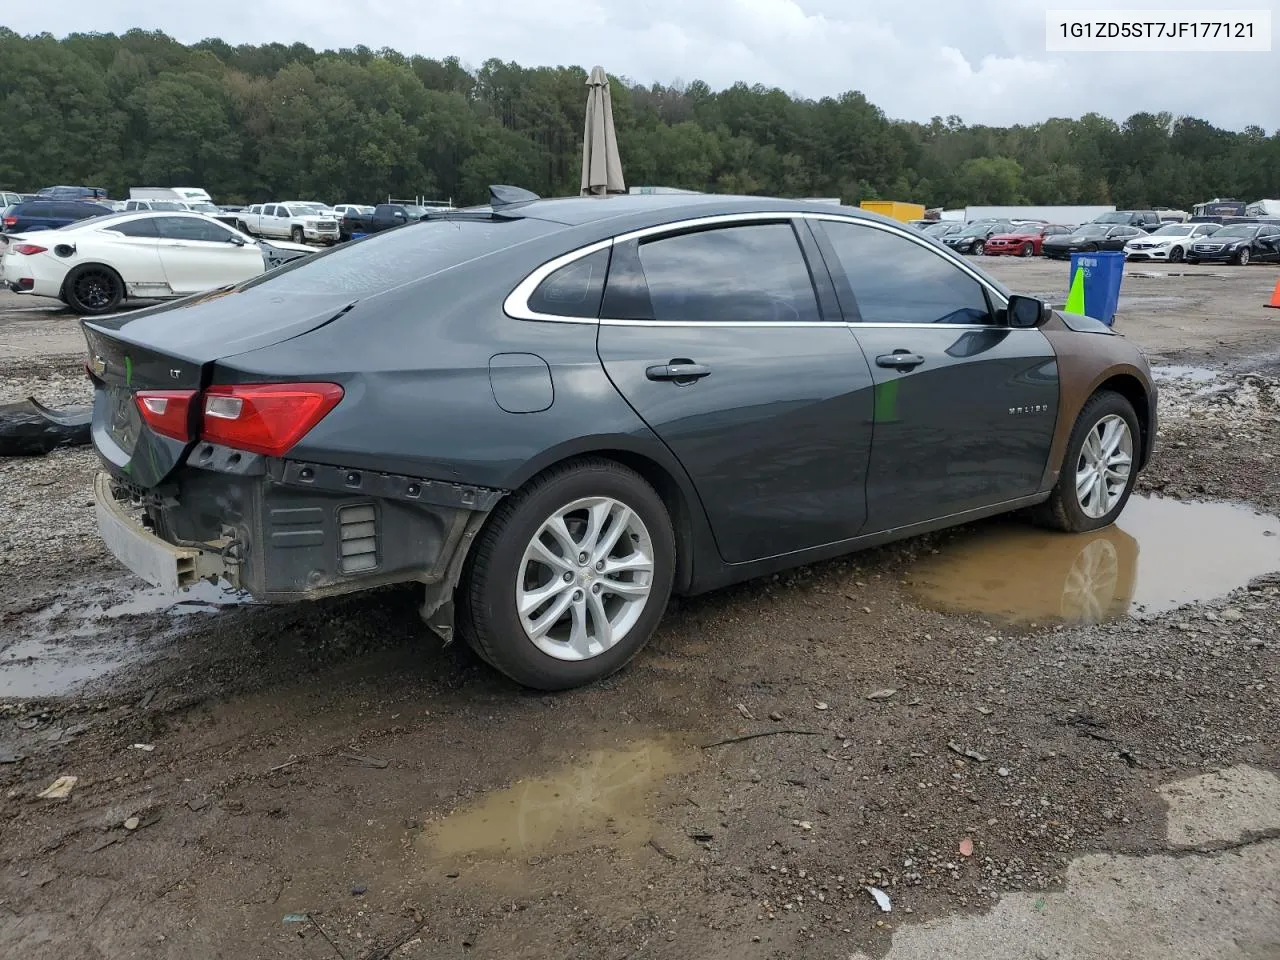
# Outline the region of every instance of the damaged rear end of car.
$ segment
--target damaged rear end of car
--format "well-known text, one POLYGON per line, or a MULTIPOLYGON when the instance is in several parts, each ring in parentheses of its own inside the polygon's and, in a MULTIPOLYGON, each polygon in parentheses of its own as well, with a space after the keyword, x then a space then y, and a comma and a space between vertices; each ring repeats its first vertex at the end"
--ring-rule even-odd
POLYGON ((86 366, 95 388, 92 439, 104 468, 94 483, 99 530, 110 551, 129 569, 155 585, 179 590, 201 579, 221 578, 265 602, 289 602, 414 581, 427 585, 424 618, 447 606, 470 541, 503 491, 371 466, 347 455, 328 437, 355 433, 350 412, 367 394, 366 374, 339 355, 315 373, 300 373, 278 359, 291 353, 306 335, 341 321, 369 323, 377 314, 376 294, 342 283, 281 290, 262 279, 160 307, 81 322, 90 352, 86 366))

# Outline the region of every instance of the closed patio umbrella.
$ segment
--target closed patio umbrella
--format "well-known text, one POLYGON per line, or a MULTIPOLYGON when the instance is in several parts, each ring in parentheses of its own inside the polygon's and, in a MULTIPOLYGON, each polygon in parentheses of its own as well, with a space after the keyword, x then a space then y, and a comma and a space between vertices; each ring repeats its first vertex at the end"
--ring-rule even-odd
POLYGON ((581 195, 616 193, 625 193, 626 189, 619 157, 613 120, 608 77, 602 67, 596 66, 591 71, 587 83, 589 90, 587 101, 581 184, 581 195))

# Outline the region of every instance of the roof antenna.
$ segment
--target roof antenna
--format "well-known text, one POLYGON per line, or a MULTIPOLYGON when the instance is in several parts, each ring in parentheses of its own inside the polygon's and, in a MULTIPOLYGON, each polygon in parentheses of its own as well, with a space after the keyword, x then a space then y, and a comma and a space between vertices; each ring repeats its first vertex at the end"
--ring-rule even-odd
POLYGON ((537 194, 525 189, 509 185, 490 185, 489 189, 490 199, 490 205, 495 211, 500 208, 537 201, 541 199, 537 194))

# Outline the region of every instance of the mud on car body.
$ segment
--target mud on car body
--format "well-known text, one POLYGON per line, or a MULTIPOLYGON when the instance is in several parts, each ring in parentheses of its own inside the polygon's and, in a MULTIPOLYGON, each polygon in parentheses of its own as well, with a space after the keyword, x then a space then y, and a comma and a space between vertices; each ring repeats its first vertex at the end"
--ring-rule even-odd
POLYGON ((1117 517, 1153 447, 1155 395, 1146 362, 1132 345, 1092 319, 1063 315, 1011 291, 912 229, 856 210, 781 200, 680 195, 542 200, 496 188, 491 206, 444 214, 322 253, 235 287, 174 304, 84 322, 95 392, 94 441, 105 468, 95 487, 100 529, 111 550, 136 573, 171 586, 222 575, 262 600, 284 602, 415 580, 427 586, 422 615, 442 637, 464 636, 485 659, 522 683, 547 689, 575 686, 617 671, 645 645, 673 593, 694 593, 894 539, 1024 507, 1063 530, 1096 529, 1117 517))

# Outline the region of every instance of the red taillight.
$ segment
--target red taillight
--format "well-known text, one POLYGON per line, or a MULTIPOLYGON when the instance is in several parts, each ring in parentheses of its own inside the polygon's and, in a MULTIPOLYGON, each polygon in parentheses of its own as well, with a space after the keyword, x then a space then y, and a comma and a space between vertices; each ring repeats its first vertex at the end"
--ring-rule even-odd
POLYGON ((26 243, 18 243, 13 246, 14 251, 22 255, 32 255, 46 252, 48 248, 34 244, 26 243))
POLYGON ((18 222, 18 216, 9 216, 3 218, 0 222, 4 227, 10 227, 15 226, 18 222))
POLYGON ((196 390, 140 390, 135 395, 135 401, 142 418, 153 432, 184 442, 191 440, 190 421, 191 402, 198 395, 196 390))
POLYGON ((277 457, 283 455, 335 407, 343 396, 343 389, 334 383, 277 383, 210 387, 204 394, 202 440, 246 451, 277 457))

